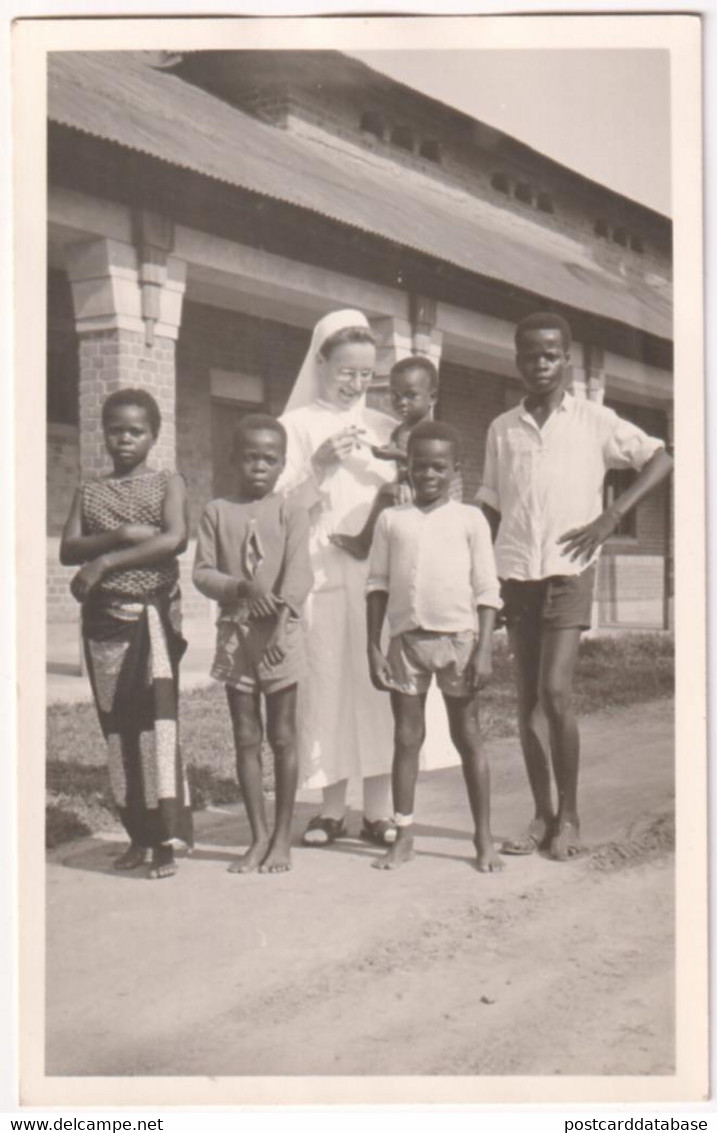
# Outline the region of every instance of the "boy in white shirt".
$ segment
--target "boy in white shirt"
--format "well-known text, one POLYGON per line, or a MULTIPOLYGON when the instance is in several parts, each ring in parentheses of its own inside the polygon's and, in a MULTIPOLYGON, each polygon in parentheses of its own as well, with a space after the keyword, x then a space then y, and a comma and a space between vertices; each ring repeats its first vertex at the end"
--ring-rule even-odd
POLYGON ((460 755, 475 828, 476 865, 481 872, 492 872, 503 867, 494 850, 490 826, 489 767, 480 742, 476 694, 491 674, 491 642, 496 610, 501 605, 488 524, 481 512, 450 498, 452 481, 458 468, 459 436, 455 430, 441 422, 425 421, 411 431, 408 447, 408 467, 415 500, 382 512, 375 531, 367 587, 368 650, 371 680, 377 689, 389 691, 396 725, 392 781, 397 838, 390 850, 373 865, 383 869, 393 869, 413 858, 413 809, 419 757, 425 734, 425 700, 434 673, 446 704, 452 740, 460 755), (380 642, 385 615, 389 621, 390 645, 385 657, 380 642))
POLYGON ((493 420, 488 433, 483 481, 477 497, 496 534, 495 551, 510 645, 515 659, 521 744, 536 811, 525 835, 503 844, 502 853, 525 854, 546 847, 555 860, 565 861, 581 852, 577 799, 579 738, 571 703, 572 683, 581 633, 590 626, 596 562, 600 548, 626 514, 667 476, 673 466, 661 440, 652 438, 605 406, 569 395, 565 388, 569 375, 571 332, 565 318, 541 311, 520 321, 515 332, 516 364, 528 393, 522 403, 493 420), (611 468, 634 468, 640 472, 634 483, 605 511, 601 500, 605 473, 611 468), (549 759, 541 743, 545 715, 559 806, 554 813, 549 759))

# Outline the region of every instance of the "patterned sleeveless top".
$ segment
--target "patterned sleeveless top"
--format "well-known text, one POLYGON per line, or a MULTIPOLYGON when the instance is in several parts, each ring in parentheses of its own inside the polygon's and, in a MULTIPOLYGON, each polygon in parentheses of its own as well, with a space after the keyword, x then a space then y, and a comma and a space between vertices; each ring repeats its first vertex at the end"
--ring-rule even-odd
MULTIPOLYGON (((100 479, 87 482, 82 487, 82 515, 83 531, 87 534, 101 534, 125 524, 145 524, 162 528, 164 505, 168 482, 172 474, 167 471, 148 471, 137 476, 124 479, 100 479)), ((165 563, 110 571, 98 585, 97 589, 106 593, 138 598, 149 596, 172 589, 180 575, 177 559, 165 563)))

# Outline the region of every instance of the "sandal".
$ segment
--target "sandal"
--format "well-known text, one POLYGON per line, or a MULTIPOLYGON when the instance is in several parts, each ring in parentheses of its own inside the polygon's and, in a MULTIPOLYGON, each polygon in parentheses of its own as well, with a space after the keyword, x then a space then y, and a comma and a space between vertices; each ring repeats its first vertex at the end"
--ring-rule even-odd
POLYGON ((149 879, 156 880, 168 878, 174 875, 177 871, 177 865, 174 858, 174 853, 172 845, 163 844, 153 848, 152 852, 151 865, 148 875, 149 879))
POLYGON ((326 817, 318 815, 310 820, 301 840, 303 845, 323 847, 331 844, 338 839, 346 835, 345 820, 326 817), (314 831, 323 833, 324 838, 307 838, 309 834, 314 831))
POLYGON ((393 820, 385 819, 376 820, 372 822, 364 818, 359 837, 365 841, 383 847, 390 846, 395 843, 397 835, 397 830, 393 820))

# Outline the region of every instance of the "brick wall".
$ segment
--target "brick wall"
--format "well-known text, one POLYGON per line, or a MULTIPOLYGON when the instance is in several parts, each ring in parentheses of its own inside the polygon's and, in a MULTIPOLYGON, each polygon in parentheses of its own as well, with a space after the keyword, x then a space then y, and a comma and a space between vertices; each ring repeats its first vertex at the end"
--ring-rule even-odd
POLYGON ((75 490, 79 482, 79 448, 78 427, 49 423, 47 434, 47 458, 46 473, 47 495, 47 524, 48 534, 60 534, 66 520, 75 490))
POLYGON ((464 500, 472 501, 480 484, 483 467, 486 435, 491 421, 505 410, 505 380, 500 377, 454 364, 443 362, 440 368, 440 393, 437 417, 458 429, 462 438, 462 467, 464 486, 464 500))
POLYGON ((175 468, 175 344, 171 339, 156 337, 154 345, 148 346, 142 333, 125 330, 106 330, 82 335, 80 341, 80 453, 83 476, 96 475, 109 470, 110 464, 105 451, 101 422, 101 406, 109 394, 123 387, 140 387, 152 394, 158 402, 162 415, 162 428, 151 458, 152 464, 159 468, 175 468))

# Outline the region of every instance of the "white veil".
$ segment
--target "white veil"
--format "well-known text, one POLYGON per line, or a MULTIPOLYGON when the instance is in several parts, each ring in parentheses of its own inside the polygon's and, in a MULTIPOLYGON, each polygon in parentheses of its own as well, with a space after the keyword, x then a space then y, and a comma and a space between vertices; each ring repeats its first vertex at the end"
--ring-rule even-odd
POLYGON ((318 321, 314 329, 310 346, 284 410, 284 413, 313 403, 320 397, 320 388, 317 370, 317 357, 324 342, 339 330, 358 327, 370 329, 366 316, 358 310, 343 309, 328 314, 318 321))

